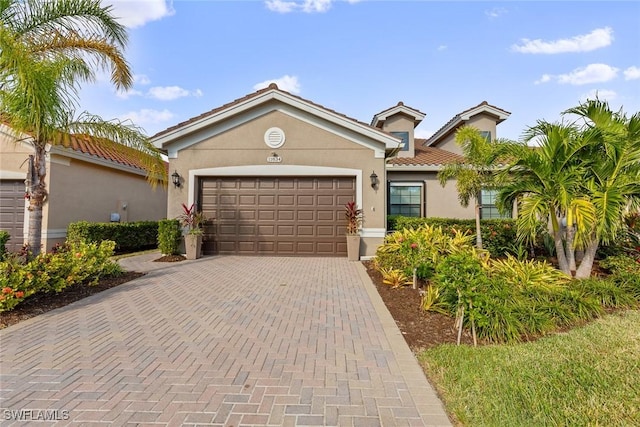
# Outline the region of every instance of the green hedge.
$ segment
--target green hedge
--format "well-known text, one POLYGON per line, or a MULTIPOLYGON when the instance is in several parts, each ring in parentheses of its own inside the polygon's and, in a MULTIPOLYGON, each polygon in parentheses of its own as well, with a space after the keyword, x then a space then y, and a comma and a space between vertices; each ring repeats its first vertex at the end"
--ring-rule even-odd
POLYGON ((8 232, 0 230, 0 260, 3 260, 5 256, 6 252, 6 244, 10 238, 10 234, 8 232))
POLYGON ((158 232, 158 238, 157 245, 163 255, 175 255, 179 254, 179 247, 182 234, 182 230, 179 221, 175 219, 167 219, 159 221, 158 232))
POLYGON ((89 243, 93 242, 98 243, 102 241, 109 240, 114 241, 116 245, 115 249, 116 253, 123 253, 134 252, 142 250, 156 248, 158 237, 158 221, 145 221, 121 223, 92 223, 85 221, 81 221, 69 224, 67 231, 67 240, 70 242, 85 242, 89 243))
MULTIPOLYGON (((516 229, 515 220, 511 219, 493 219, 491 220, 482 220, 481 224, 483 248, 489 251, 492 257, 503 257, 508 254, 517 255, 519 250, 523 250, 516 245, 516 229)), ((417 228, 423 225, 440 227, 444 230, 456 229, 465 233, 475 236, 476 225, 473 219, 469 220, 445 218, 438 218, 434 217, 426 218, 395 216, 388 216, 388 223, 393 224, 396 230, 400 230, 406 228, 417 228)))

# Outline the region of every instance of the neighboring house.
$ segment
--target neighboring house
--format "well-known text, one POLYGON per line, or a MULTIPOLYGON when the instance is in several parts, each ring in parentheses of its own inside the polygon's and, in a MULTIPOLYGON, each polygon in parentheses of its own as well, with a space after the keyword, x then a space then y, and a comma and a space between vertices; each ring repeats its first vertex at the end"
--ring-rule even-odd
POLYGON ((364 123, 282 90, 272 85, 160 132, 152 137, 152 143, 166 151, 170 164, 170 173, 180 180, 178 185, 169 184, 168 217, 176 217, 181 212, 181 203, 195 204, 209 220, 204 237, 204 254, 245 254, 319 256, 346 256, 344 208, 346 202, 354 200, 364 213, 360 254, 364 257, 373 256, 386 234, 386 217, 389 212, 431 216, 473 218, 473 210, 462 209, 459 205, 453 182, 443 189, 434 176, 444 163, 460 158, 451 142, 456 128, 464 122, 495 134, 495 125, 507 118, 509 113, 485 103, 457 116, 428 141, 414 139, 414 129, 425 114, 401 104, 376 115, 372 124, 364 123))
MULTIPOLYGON (((47 158, 46 184, 49 197, 43 208, 42 237, 42 250, 49 250, 57 243, 64 243, 66 236, 66 230, 69 223, 83 220, 94 222, 157 220, 166 218, 167 202, 167 190, 160 185, 153 190, 146 180, 146 173, 132 156, 99 147, 87 139, 75 135, 69 140, 68 147, 50 146, 47 158)), ((19 250, 26 240, 28 225, 28 203, 25 199, 29 156, 34 152, 28 138, 18 141, 5 125, 0 125, 0 229, 10 232, 9 250, 19 250)))

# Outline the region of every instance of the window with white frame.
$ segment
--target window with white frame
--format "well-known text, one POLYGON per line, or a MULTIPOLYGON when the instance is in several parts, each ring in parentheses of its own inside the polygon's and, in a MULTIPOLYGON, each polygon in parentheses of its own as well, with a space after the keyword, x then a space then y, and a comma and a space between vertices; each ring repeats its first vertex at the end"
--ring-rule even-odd
POLYGON ((498 192, 497 190, 482 189, 480 194, 481 214, 481 219, 500 219, 511 218, 512 216, 510 211, 503 214, 500 213, 496 205, 496 200, 498 192))
POLYGON ((412 217, 419 217, 424 216, 423 206, 424 194, 424 183, 416 182, 389 182, 389 194, 388 198, 389 202, 388 211, 389 215, 400 215, 412 217))

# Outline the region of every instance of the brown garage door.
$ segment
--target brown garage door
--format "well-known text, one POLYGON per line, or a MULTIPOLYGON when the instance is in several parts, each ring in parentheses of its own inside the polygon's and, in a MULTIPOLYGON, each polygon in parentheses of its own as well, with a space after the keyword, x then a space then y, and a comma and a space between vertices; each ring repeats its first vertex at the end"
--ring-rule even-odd
POLYGON ((201 179, 200 197, 203 213, 212 223, 205 228, 204 253, 211 254, 325 256, 346 256, 344 205, 355 198, 355 180, 350 177, 218 177, 201 179))
POLYGON ((24 181, 14 180, 0 180, 0 230, 7 231, 11 237, 7 245, 7 250, 12 251, 16 251, 22 248, 23 242, 23 232, 24 212, 25 200, 24 202, 25 186, 24 181))

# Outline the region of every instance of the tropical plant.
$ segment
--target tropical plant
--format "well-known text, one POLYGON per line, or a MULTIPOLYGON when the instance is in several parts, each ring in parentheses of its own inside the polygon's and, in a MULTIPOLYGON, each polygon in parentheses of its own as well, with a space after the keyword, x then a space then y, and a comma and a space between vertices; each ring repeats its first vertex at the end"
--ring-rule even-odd
POLYGON ((550 225, 560 269, 568 275, 574 274, 578 279, 590 276, 597 249, 600 244, 614 241, 624 230, 624 216, 630 209, 637 210, 640 205, 640 112, 628 119, 621 111, 613 112, 605 101, 590 100, 577 107, 565 111, 563 115, 577 115, 584 123, 551 123, 540 121, 526 132, 522 143, 501 146, 502 152, 511 158, 510 164, 501 175, 507 182, 498 193, 498 204, 503 207, 518 202, 517 227, 521 239, 534 240, 540 220, 550 225), (584 256, 578 267, 575 252, 577 248, 584 248, 584 256), (538 147, 528 146, 533 141, 538 147))
POLYGON ((184 211, 177 217, 183 227, 186 227, 188 234, 199 235, 203 234, 202 226, 203 226, 206 219, 202 212, 197 210, 197 208, 195 204, 188 206, 182 202, 181 206, 184 211))
POLYGON ((383 283, 389 285, 393 288, 398 288, 412 283, 403 271, 395 269, 386 269, 382 268, 379 270, 382 275, 383 279, 383 283))
POLYGON ((439 183, 444 187, 449 180, 456 179, 456 187, 460 203, 464 208, 469 205, 470 200, 475 199, 476 247, 482 250, 482 238, 480 222, 480 195, 482 190, 495 188, 497 184, 494 172, 495 167, 494 163, 497 159, 495 147, 499 143, 491 141, 481 134, 479 130, 466 124, 458 130, 455 137, 456 143, 462 148, 463 160, 447 164, 438 174, 439 183))
POLYGON ((363 219, 363 210, 357 207, 356 202, 351 201, 345 204, 345 218, 347 221, 347 225, 346 229, 347 235, 358 235, 363 219))
POLYGON ((94 80, 96 69, 110 70, 112 83, 119 89, 126 89, 132 85, 131 71, 122 53, 127 41, 126 29, 113 16, 111 6, 102 6, 99 0, 70 0, 48 1, 26 0, 0 0, 0 106, 3 113, 2 118, 18 139, 27 139, 33 146, 34 150, 28 173, 29 222, 28 243, 35 255, 41 251, 42 208, 48 197, 45 181, 47 172, 46 155, 48 145, 67 146, 73 137, 90 138, 95 143, 137 159, 144 168, 151 183, 166 182, 166 172, 159 152, 138 127, 129 122, 107 121, 88 113, 75 115, 74 110, 80 84, 94 80))

